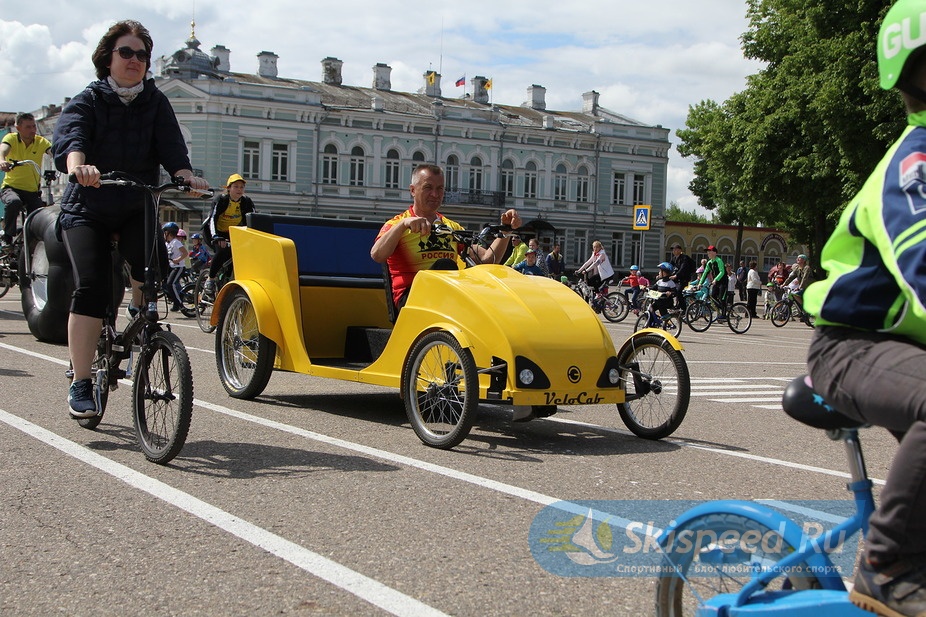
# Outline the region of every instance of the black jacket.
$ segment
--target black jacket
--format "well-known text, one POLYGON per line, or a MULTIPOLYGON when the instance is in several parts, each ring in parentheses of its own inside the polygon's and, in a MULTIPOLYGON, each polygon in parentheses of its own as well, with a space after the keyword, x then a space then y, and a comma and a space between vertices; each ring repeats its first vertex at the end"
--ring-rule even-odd
POLYGON ((679 286, 684 288, 692 279, 696 270, 694 260, 685 253, 681 253, 677 256, 673 256, 671 262, 674 268, 674 273, 679 286))
MULTIPOLYGON (((167 97, 157 89, 152 78, 144 82, 144 90, 128 105, 123 103, 105 79, 93 82, 66 104, 55 127, 52 152, 58 171, 67 172, 67 155, 74 150, 85 153, 87 163, 95 165, 101 172, 123 171, 148 184, 154 184, 158 181, 160 165, 171 175, 183 169, 191 169, 187 148, 173 109, 167 97)), ((140 191, 115 187, 87 188, 69 182, 61 202, 62 220, 66 227, 67 213, 105 221, 123 218, 141 206, 145 197, 140 191)))
MULTIPOLYGON (((215 221, 217 217, 224 213, 230 202, 230 198, 227 192, 214 197, 212 203, 210 214, 203 223, 202 229, 206 239, 207 244, 211 245, 214 237, 217 233, 215 221)), ((245 218, 248 213, 256 212, 253 202, 249 197, 245 195, 240 199, 240 204, 242 219, 242 225, 246 222, 245 218)))

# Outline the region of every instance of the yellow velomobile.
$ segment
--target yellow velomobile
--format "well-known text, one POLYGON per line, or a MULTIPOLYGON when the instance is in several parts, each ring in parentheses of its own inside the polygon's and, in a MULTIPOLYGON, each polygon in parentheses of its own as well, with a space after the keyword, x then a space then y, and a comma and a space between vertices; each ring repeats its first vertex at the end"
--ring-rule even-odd
MULTIPOLYGON (((608 332, 590 306, 567 286, 547 278, 525 276, 507 266, 470 263, 466 269, 422 271, 416 276, 405 305, 396 317, 383 268, 371 260, 369 250, 381 225, 367 222, 261 214, 251 214, 248 228, 231 228, 235 278, 223 286, 215 300, 211 321, 216 327, 216 356, 220 379, 231 397, 252 398, 263 392, 274 369, 398 388, 414 431, 425 444, 448 449, 462 442, 473 425, 480 401, 513 406, 518 416, 550 416, 559 405, 615 404, 625 424, 638 436, 655 440, 669 435, 679 426, 687 410, 690 388, 688 371, 678 341, 660 329, 635 331, 617 351, 608 332)), ((497 226, 478 232, 444 230, 464 248, 501 232, 497 226)))

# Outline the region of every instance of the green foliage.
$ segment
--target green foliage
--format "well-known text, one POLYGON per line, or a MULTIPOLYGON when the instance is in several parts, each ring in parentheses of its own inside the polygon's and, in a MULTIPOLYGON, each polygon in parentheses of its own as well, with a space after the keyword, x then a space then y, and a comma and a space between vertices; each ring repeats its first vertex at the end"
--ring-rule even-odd
POLYGON ((686 211, 681 209, 677 203, 673 201, 669 205, 665 213, 665 219, 668 221, 684 223, 710 223, 711 221, 706 216, 699 214, 695 211, 686 211))
POLYGON ((705 208, 716 210, 720 222, 770 225, 788 230, 796 241, 809 245, 815 254, 823 245, 846 203, 859 189, 892 140, 898 136, 905 125, 905 114, 897 93, 881 91, 878 85, 875 45, 879 24, 890 3, 872 0, 747 0, 748 31, 742 35, 744 56, 765 62, 765 68, 748 78, 747 87, 721 104, 708 100, 690 108, 685 129, 678 130, 680 154, 693 157, 696 177, 689 187, 705 208))

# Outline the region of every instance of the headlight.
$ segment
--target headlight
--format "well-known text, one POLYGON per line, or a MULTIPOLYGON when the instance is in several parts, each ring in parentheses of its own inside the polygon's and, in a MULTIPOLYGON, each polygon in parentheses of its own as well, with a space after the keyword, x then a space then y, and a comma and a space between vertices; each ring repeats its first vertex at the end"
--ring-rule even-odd
POLYGON ((532 370, 528 369, 522 369, 519 374, 519 379, 521 383, 525 385, 529 385, 533 383, 534 379, 534 374, 532 370))
POLYGON ((611 384, 618 384, 620 380, 620 371, 616 368, 611 368, 608 373, 608 377, 611 384))

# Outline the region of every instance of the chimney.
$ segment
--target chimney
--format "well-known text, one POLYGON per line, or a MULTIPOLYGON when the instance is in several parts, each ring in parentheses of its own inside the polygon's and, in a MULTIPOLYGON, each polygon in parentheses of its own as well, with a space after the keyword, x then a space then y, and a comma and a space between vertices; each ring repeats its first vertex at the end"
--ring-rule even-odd
POLYGON ((371 100, 371 109, 374 111, 383 111, 385 108, 385 101, 382 97, 378 95, 374 95, 371 100))
POLYGON ((323 83, 333 85, 340 86, 342 83, 342 78, 341 69, 343 65, 342 61, 336 58, 329 56, 322 60, 323 74, 323 83))
POLYGON ((258 75, 262 77, 272 78, 276 78, 278 74, 277 65, 278 55, 270 51, 262 51, 257 55, 259 62, 258 75))
POLYGON ((534 84, 527 88, 528 100, 528 104, 531 109, 540 110, 546 110, 545 99, 545 95, 546 89, 539 85, 534 84))
POLYGON ((424 75, 425 85, 424 92, 427 96, 436 97, 441 97, 441 75, 433 70, 428 70, 424 75))
POLYGON ((383 63, 377 63, 373 68, 374 75, 373 80, 373 89, 378 90, 387 91, 391 91, 391 67, 383 63))
POLYGON ((488 79, 482 76, 475 76, 471 81, 473 88, 473 100, 477 103, 487 104, 489 101, 488 91, 486 87, 488 79))
POLYGON ((598 103, 599 93, 595 91, 590 91, 583 94, 583 113, 594 115, 597 115, 598 111, 598 103))
POLYGON ((544 115, 542 119, 543 128, 546 130, 553 130, 555 127, 555 118, 551 115, 544 115))
POLYGON ((217 45, 210 50, 212 55, 218 62, 216 67, 218 71, 226 72, 230 72, 230 50, 223 45, 217 45))

